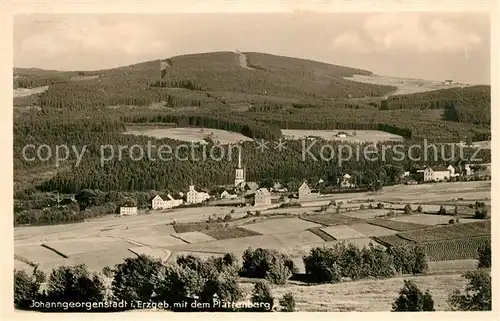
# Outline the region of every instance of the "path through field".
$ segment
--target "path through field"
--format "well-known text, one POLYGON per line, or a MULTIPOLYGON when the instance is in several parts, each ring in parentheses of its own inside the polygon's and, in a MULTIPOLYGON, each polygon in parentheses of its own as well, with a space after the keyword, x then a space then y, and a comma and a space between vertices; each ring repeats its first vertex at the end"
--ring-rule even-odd
POLYGON ((246 54, 238 51, 235 53, 237 54, 239 58, 239 62, 241 67, 247 69, 254 70, 256 69, 248 66, 247 58, 246 54))

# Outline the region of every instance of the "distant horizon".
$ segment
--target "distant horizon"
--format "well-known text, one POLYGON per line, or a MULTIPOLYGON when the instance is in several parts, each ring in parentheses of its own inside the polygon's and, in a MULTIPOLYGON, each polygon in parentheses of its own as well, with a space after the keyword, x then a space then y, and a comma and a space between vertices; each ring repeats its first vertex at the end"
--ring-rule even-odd
POLYGON ((217 52, 256 52, 320 62, 370 71, 374 74, 389 77, 442 81, 449 79, 466 84, 490 85, 490 23, 488 14, 474 13, 416 13, 407 12, 394 14, 380 13, 298 14, 144 14, 23 15, 14 19, 14 68, 66 71, 96 71, 116 68, 183 55, 217 52))

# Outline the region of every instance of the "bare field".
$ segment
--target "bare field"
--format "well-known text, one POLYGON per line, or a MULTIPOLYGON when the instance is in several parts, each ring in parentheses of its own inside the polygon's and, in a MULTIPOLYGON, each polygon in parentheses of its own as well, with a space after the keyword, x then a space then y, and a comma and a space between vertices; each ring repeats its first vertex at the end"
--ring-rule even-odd
POLYGON ((289 139, 303 139, 312 136, 321 138, 327 140, 333 140, 351 142, 369 142, 392 141, 401 141, 405 139, 402 136, 393 134, 386 132, 374 130, 300 130, 282 129, 283 137, 289 139), (339 137, 335 136, 340 132, 348 133, 346 137, 339 137))
POLYGON ((76 255, 71 257, 70 261, 74 264, 84 264, 90 269, 96 271, 100 271, 106 266, 114 267, 114 265, 119 264, 123 262, 125 258, 132 257, 136 255, 128 249, 114 249, 111 250, 94 251, 76 255))
POLYGON ((131 239, 139 244, 149 246, 162 247, 168 247, 174 245, 180 244, 184 244, 187 243, 178 238, 174 237, 170 235, 165 235, 163 236, 144 236, 131 238, 131 239))
POLYGON ((298 218, 279 218, 275 219, 271 219, 258 223, 250 224, 246 224, 241 227, 262 234, 269 234, 284 233, 298 231, 306 230, 310 228, 320 227, 321 225, 303 220, 298 218))
MULTIPOLYGON (((449 220, 453 218, 451 215, 445 215, 423 214, 414 214, 410 215, 405 215, 396 217, 391 219, 391 220, 400 222, 404 222, 420 224, 431 225, 439 225, 448 224, 449 220)), ((481 221, 476 219, 466 219, 460 218, 460 223, 468 223, 481 221)))
POLYGON ((353 224, 348 227, 360 233, 369 237, 375 237, 382 236, 393 235, 397 233, 397 231, 382 227, 366 223, 361 223, 357 224, 353 224))
POLYGON ((341 240, 357 238, 363 238, 367 236, 347 226, 343 225, 338 225, 340 226, 333 226, 322 228, 323 232, 324 231, 333 237, 337 240, 341 240))
POLYGON ((455 85, 447 85, 437 81, 426 80, 406 78, 400 78, 374 75, 370 76, 362 75, 355 75, 352 77, 343 77, 344 79, 359 82, 381 85, 386 85, 393 86, 397 87, 397 90, 389 95, 400 95, 417 93, 430 91, 434 90, 445 89, 456 87, 465 87, 470 85, 465 84, 455 85))
POLYGON ((40 94, 48 90, 49 86, 42 86, 44 87, 28 88, 18 88, 13 90, 13 97, 15 98, 20 97, 24 97, 37 94, 40 94))
POLYGON ((125 134, 150 136, 156 138, 167 138, 184 141, 203 143, 205 137, 210 136, 212 140, 217 141, 223 144, 233 144, 242 141, 251 141, 252 139, 241 134, 234 132, 210 128, 162 128, 146 129, 139 130, 127 130, 125 134))
POLYGON ((66 240, 54 242, 43 243, 71 258, 72 256, 89 252, 93 251, 108 250, 115 250, 126 249, 130 247, 132 244, 123 240, 103 237, 97 237, 93 238, 81 239, 70 240, 66 240))
POLYGON ((373 219, 382 215, 385 215, 390 210, 386 209, 366 209, 364 210, 358 210, 350 212, 342 213, 342 215, 358 219, 373 219))

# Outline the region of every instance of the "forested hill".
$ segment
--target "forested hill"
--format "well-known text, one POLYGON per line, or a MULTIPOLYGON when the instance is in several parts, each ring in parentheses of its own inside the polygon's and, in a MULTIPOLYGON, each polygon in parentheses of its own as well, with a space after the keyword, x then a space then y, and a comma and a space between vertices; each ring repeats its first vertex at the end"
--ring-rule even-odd
MULTIPOLYGON (((353 75, 371 75, 368 71, 301 59, 251 52, 242 54, 231 52, 216 52, 172 57, 164 60, 166 66, 165 77, 161 79, 161 59, 112 69, 93 71, 48 71, 37 69, 14 69, 14 87, 31 88, 49 86, 43 93, 14 99, 14 157, 15 177, 20 183, 15 192, 34 187, 22 180, 35 172, 38 178, 42 168, 50 178, 35 186, 49 190, 74 192, 87 187, 106 190, 180 189, 190 180, 202 187, 231 182, 233 164, 202 162, 173 162, 165 166, 143 162, 123 161, 101 169, 98 160, 99 145, 144 144, 147 138, 122 134, 128 125, 139 126, 157 124, 181 127, 198 127, 222 129, 240 133, 250 138, 279 139, 282 135, 282 129, 330 129, 381 130, 403 136, 408 144, 426 139, 443 143, 460 141, 465 139, 484 140, 490 135, 489 118, 490 108, 489 87, 470 87, 461 89, 391 97, 384 104, 382 97, 394 91, 395 87, 356 82, 344 79, 353 75), (28 144, 55 146, 61 144, 88 147, 89 152, 78 168, 63 171, 73 165, 74 158, 56 170, 51 162, 22 160, 22 148, 28 144), (160 181, 153 177, 163 177, 160 181)), ((323 176, 335 162, 308 164, 307 170, 300 158, 300 142, 294 142, 286 157, 269 152, 267 156, 257 155, 251 143, 244 146, 252 166, 248 171, 249 179, 258 180, 267 177, 288 181, 323 176)), ((373 170, 382 164, 347 163, 339 170, 366 172, 369 166, 373 170)), ((179 144, 164 138, 156 143, 179 144)))

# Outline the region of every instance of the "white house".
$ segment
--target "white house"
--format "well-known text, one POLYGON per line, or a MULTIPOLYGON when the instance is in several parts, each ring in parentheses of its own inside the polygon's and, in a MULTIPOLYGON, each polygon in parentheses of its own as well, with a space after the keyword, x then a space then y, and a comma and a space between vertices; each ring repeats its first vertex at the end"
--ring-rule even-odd
POLYGON ((200 203, 210 198, 209 194, 204 192, 199 192, 195 190, 194 185, 189 185, 189 190, 186 194, 186 202, 190 204, 193 204, 200 203))
POLYGON ((120 215, 136 215, 138 214, 136 206, 121 206, 120 209, 120 215))
POLYGON ((424 180, 425 182, 432 181, 439 181, 448 180, 451 176, 450 170, 448 168, 441 166, 437 166, 433 168, 429 167, 427 167, 424 171, 424 180))
POLYGON ((473 171, 470 166, 472 165, 468 164, 465 164, 464 168, 465 170, 465 175, 468 176, 472 175, 473 171))
POLYGON ((350 188, 355 186, 351 181, 351 175, 347 174, 344 174, 340 182, 340 186, 343 188, 350 188))
POLYGON ((220 196, 223 199, 233 199, 239 197, 235 194, 231 194, 227 191, 226 190, 222 192, 220 196))
POLYGON ((339 132, 335 135, 340 138, 345 138, 347 137, 347 133, 342 131, 340 132, 339 132))
POLYGON ((450 164, 447 168, 450 173, 450 177, 456 177, 460 175, 460 173, 456 173, 456 171, 455 167, 450 164))
POLYGON ((179 206, 184 202, 181 198, 176 199, 169 194, 168 194, 165 201, 160 195, 156 195, 151 201, 151 207, 153 210, 162 209, 166 209, 173 208, 179 206))
POLYGON ((260 188, 255 192, 254 199, 254 206, 269 205, 271 204, 271 195, 267 188, 260 188))
POLYGON ((311 195, 311 190, 309 186, 308 186, 306 182, 303 182, 301 186, 299 187, 298 192, 298 198, 301 199, 305 199, 310 197, 311 195))

